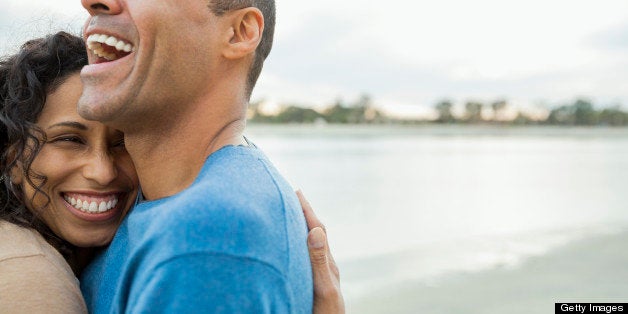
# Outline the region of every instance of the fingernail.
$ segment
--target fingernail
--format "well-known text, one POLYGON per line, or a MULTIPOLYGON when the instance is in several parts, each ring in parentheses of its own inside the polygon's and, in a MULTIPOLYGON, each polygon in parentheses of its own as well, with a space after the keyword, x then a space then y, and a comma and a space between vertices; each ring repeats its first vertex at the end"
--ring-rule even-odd
POLYGON ((323 248, 325 244, 325 238, 324 231, 319 227, 314 227, 310 232, 310 236, 309 234, 308 241, 311 247, 317 249, 323 248))

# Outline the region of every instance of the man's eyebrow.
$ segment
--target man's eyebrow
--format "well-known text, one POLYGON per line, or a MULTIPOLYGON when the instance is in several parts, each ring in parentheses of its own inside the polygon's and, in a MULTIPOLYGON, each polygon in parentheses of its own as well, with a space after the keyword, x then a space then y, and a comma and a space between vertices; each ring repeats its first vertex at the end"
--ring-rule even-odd
POLYGON ((85 130, 89 129, 83 124, 78 122, 72 121, 66 121, 62 122, 56 123, 48 127, 47 130, 58 127, 69 127, 74 128, 85 131, 85 130))

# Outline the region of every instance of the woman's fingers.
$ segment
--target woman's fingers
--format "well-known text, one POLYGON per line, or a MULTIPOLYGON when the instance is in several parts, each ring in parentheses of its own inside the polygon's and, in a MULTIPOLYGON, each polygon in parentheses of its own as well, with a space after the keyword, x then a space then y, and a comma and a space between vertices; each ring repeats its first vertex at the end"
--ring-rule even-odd
POLYGON ((306 221, 309 231, 316 227, 321 227, 325 232, 325 229, 323 225, 317 217, 314 212, 308 200, 303 195, 302 191, 298 190, 297 189, 296 193, 298 197, 301 204, 302 208, 306 221))
POLYGON ((297 191, 297 195, 301 203, 309 231, 308 238, 308 248, 312 267, 314 286, 314 306, 313 313, 317 314, 338 313, 345 313, 344 302, 340 286, 339 272, 329 248, 326 232, 323 225, 314 213, 312 207, 303 195, 301 191, 297 191))

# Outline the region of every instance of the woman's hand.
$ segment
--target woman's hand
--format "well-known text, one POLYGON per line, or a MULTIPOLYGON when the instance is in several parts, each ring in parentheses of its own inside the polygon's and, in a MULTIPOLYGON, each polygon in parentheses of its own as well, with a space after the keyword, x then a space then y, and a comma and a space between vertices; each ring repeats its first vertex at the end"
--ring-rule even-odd
POLYGON ((296 192, 301 204, 304 215, 309 229, 308 242, 309 253, 312 266, 314 286, 314 303, 313 314, 322 314, 345 313, 344 301, 340 287, 339 270, 331 254, 327 240, 326 231, 323 225, 314 213, 312 208, 300 190, 296 192))

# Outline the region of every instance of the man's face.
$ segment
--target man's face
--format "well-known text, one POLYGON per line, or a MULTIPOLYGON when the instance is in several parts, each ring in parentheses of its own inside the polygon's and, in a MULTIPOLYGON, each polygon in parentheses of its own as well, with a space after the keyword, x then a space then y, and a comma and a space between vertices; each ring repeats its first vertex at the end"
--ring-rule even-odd
POLYGON ((88 48, 89 64, 81 72, 84 90, 78 105, 79 113, 87 119, 105 122, 124 131, 141 126, 142 122, 152 117, 167 115, 181 105, 201 98, 207 86, 211 84, 211 78, 219 57, 216 47, 224 26, 219 23, 220 19, 211 13, 205 1, 197 0, 82 0, 82 4, 91 15, 84 28, 84 37, 88 48))

